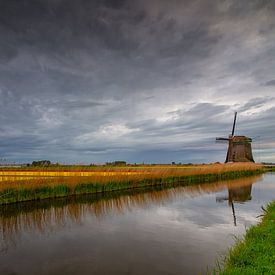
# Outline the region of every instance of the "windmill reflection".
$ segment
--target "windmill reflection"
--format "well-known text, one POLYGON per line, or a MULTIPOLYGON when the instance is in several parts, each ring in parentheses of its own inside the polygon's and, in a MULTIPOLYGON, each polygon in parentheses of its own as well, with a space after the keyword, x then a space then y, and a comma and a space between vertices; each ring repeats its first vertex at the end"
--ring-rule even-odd
POLYGON ((243 203, 252 199, 251 193, 252 191, 252 185, 253 183, 249 184, 251 185, 243 186, 236 186, 232 187, 228 186, 228 196, 224 196, 222 197, 220 196, 216 197, 216 201, 219 202, 228 201, 229 206, 233 209, 232 210, 234 225, 237 226, 237 223, 235 210, 234 203, 243 203))

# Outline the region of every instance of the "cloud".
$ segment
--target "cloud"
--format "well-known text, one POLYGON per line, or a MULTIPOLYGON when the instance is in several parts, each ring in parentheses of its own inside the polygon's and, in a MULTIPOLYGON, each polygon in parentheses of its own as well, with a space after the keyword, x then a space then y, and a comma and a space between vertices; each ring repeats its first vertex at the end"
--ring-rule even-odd
POLYGON ((240 112, 249 114, 253 114, 262 112, 266 110, 267 110, 273 106, 274 106, 274 102, 275 98, 273 97, 255 97, 257 98, 253 98, 246 103, 241 107, 237 110, 240 112))
POLYGON ((275 79, 268 81, 265 83, 264 82, 264 86, 275 86, 275 79))
MULTIPOLYGON (((111 1, 31 0, 23 1, 0 1, 0 38, 3 42, 0 46, 0 116, 1 130, 0 134, 1 154, 13 160, 23 161, 41 157, 60 161, 103 162, 115 159, 125 159, 132 162, 144 161, 165 162, 175 161, 202 162, 223 160, 226 148, 214 143, 215 137, 226 135, 231 131, 234 110, 239 112, 236 132, 251 136, 262 136, 261 144, 271 144, 275 133, 272 126, 275 105, 272 87, 275 67, 273 56, 275 47, 275 5, 269 1, 248 1, 244 3, 239 1, 165 1, 159 0, 111 1)), ((266 159, 275 158, 273 151, 264 146, 266 159)))

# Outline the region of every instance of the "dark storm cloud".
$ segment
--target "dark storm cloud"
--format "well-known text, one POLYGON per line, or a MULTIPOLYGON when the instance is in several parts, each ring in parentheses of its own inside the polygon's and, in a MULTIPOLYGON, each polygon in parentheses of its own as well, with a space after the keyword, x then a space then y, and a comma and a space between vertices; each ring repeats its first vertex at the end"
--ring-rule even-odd
POLYGON ((129 94, 129 89, 136 90, 136 86, 126 80, 139 78, 139 87, 150 88, 157 86, 168 85, 167 78, 176 80, 179 76, 176 69, 183 62, 188 62, 191 67, 193 59, 198 60, 203 56, 207 56, 212 47, 217 41, 218 37, 209 34, 206 26, 198 25, 179 31, 177 23, 173 19, 161 18, 154 20, 147 16, 138 16, 146 11, 137 11, 126 7, 122 9, 116 9, 119 5, 111 5, 112 1, 107 2, 85 1, 59 1, 55 2, 39 1, 13 1, 1 3, 2 20, 5 31, 2 35, 2 41, 7 41, 5 51, 11 52, 10 45, 17 45, 17 49, 12 50, 18 54, 10 54, 10 61, 14 60, 14 64, 17 68, 13 73, 30 80, 25 82, 25 89, 31 89, 28 83, 41 91, 40 85, 32 83, 33 76, 42 80, 51 82, 53 87, 48 87, 64 93, 65 88, 75 92, 77 88, 92 86, 102 90, 102 83, 97 84, 98 77, 104 81, 106 86, 111 86, 113 82, 120 86, 120 92, 125 91, 129 94), (115 66, 119 70, 113 70, 115 66))
POLYGON ((274 133, 273 118, 275 114, 274 79, 275 61, 272 57, 275 51, 275 4, 271 1, 233 1, 213 1, 111 0, 99 1, 75 0, 0 0, 0 138, 1 156, 20 161, 42 158, 64 161, 102 162, 114 159, 124 159, 134 162, 144 161, 165 162, 175 160, 183 162, 223 160, 225 148, 214 143, 215 136, 227 136, 232 127, 233 111, 239 111, 237 132, 253 136, 262 136, 262 142, 267 150, 265 154, 266 158, 275 160, 272 149, 274 133))
POLYGON ((268 81, 263 85, 268 86, 275 86, 275 79, 268 81))

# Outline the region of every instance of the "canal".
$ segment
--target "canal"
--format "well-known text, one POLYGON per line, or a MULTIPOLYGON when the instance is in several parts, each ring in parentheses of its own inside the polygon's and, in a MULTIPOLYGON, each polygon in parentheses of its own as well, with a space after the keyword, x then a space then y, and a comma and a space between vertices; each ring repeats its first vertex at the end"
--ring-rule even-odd
POLYGON ((159 274, 205 274, 216 266, 217 261, 221 261, 236 239, 243 236, 247 228, 260 221, 259 215, 263 213, 261 207, 275 199, 275 174, 270 173, 261 176, 221 182, 168 189, 159 188, 92 195, 84 195, 75 197, 14 204, 0 206, 0 274, 159 274))

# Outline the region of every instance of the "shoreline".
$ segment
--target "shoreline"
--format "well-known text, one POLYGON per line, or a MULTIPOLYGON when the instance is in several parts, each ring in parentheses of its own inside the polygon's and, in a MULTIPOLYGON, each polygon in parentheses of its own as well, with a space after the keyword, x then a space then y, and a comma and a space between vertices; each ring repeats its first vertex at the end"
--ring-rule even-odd
POLYGON ((218 270, 214 270, 223 275, 236 274, 275 274, 275 268, 274 264, 275 258, 275 201, 268 204, 267 209, 262 208, 264 212, 263 217, 260 223, 251 227, 252 228, 248 229, 243 239, 239 240, 229 251, 225 259, 224 269, 218 270))
POLYGON ((19 183, 16 188, 13 183, 4 183, 0 192, 0 205, 16 203, 26 201, 40 200, 44 199, 65 197, 75 195, 101 193, 124 190, 144 188, 163 185, 168 187, 185 186, 197 184, 210 183, 222 180, 228 180, 251 176, 264 173, 263 167, 255 165, 253 169, 237 169, 230 171, 226 170, 208 171, 210 172, 204 171, 200 173, 183 175, 171 173, 163 174, 146 174, 141 177, 138 173, 134 178, 129 177, 113 178, 104 177, 104 181, 100 181, 100 178, 91 179, 83 177, 75 178, 78 181, 74 182, 66 182, 66 180, 73 180, 74 178, 56 179, 57 182, 48 183, 43 181, 41 176, 39 184, 32 183, 30 179, 24 183, 19 183))

